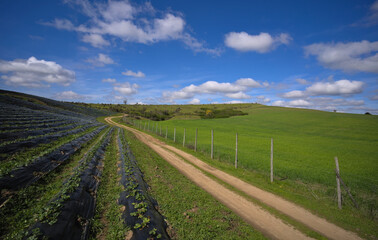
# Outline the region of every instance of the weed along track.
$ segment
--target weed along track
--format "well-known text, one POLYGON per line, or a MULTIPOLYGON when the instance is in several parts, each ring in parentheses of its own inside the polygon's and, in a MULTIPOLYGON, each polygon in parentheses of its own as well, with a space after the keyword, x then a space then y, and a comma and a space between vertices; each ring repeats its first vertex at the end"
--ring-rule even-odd
POLYGON ((148 135, 140 132, 136 130, 114 122, 110 117, 105 120, 111 124, 128 129, 135 134, 137 138, 146 144, 187 177, 214 197, 240 216, 246 221, 256 228, 263 232, 267 236, 274 239, 310 239, 309 237, 283 222, 283 221, 264 210, 260 207, 228 189, 206 175, 192 165, 186 162, 181 158, 164 148, 162 143, 148 135))

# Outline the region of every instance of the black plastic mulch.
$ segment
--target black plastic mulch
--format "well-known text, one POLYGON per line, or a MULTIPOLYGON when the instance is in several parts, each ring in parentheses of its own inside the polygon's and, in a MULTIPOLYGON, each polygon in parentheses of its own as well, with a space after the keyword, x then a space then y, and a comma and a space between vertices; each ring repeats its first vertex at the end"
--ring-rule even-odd
POLYGON ((38 228, 40 232, 38 236, 39 239, 47 238, 50 239, 63 239, 82 240, 88 238, 91 221, 94 217, 96 200, 96 194, 102 172, 104 155, 106 147, 109 143, 113 127, 107 134, 100 147, 96 151, 92 159, 88 162, 83 171, 79 174, 80 182, 78 187, 73 192, 69 193, 69 199, 63 202, 56 222, 52 224, 41 222, 36 223, 29 231, 30 232, 38 228))
POLYGON ((133 234, 132 239, 136 240, 155 239, 170 239, 170 238, 166 231, 167 227, 165 219, 158 211, 158 202, 148 194, 148 186, 143 178, 143 174, 139 168, 136 160, 124 138, 123 129, 121 129, 121 137, 118 138, 118 144, 120 151, 120 174, 122 174, 121 183, 127 191, 122 192, 119 199, 119 204, 124 205, 125 206, 125 210, 122 215, 126 224, 132 228, 133 234), (147 204, 146 210, 142 218, 138 218, 138 216, 133 216, 132 213, 139 211, 134 205, 143 202, 147 204), (141 227, 143 218, 148 218, 150 221, 146 226, 141 227), (136 197, 135 192, 141 194, 136 197), (142 194, 142 200, 140 196, 142 194))
MULTIPOLYGON (((93 131, 82 136, 68 143, 61 146, 52 152, 46 155, 36 159, 35 161, 27 166, 22 167, 11 172, 6 176, 0 178, 0 189, 6 189, 10 191, 15 191, 27 186, 37 181, 43 176, 49 172, 50 172, 60 165, 65 161, 73 154, 78 150, 86 143, 102 131, 107 126, 101 126, 93 131)), ((3 202, 5 199, 0 198, 0 202, 3 202)))

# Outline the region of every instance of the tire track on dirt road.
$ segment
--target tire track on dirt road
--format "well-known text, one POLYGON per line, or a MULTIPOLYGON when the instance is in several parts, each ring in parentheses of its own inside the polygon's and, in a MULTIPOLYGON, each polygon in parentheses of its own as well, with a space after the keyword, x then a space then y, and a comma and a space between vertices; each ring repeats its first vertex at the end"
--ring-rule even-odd
POLYGON ((330 239, 346 239, 344 240, 361 239, 355 233, 345 230, 311 213, 307 210, 299 206, 273 194, 260 189, 237 178, 215 168, 205 163, 193 156, 183 151, 168 145, 147 134, 121 124, 116 123, 110 119, 114 117, 109 117, 104 119, 109 123, 126 129, 134 133, 138 139, 150 147, 192 181, 209 193, 257 229, 264 233, 267 237, 278 239, 310 239, 308 237, 291 226, 286 224, 280 219, 253 203, 233 192, 207 176, 193 165, 210 174, 222 181, 230 185, 265 204, 272 207, 330 239), (182 159, 189 161, 192 165, 182 159))

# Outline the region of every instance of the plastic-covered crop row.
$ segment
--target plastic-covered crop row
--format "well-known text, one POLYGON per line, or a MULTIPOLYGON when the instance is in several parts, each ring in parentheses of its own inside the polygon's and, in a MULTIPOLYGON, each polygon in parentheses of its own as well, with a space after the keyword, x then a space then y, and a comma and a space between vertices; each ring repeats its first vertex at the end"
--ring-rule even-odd
MULTIPOLYGON (((20 151, 25 148, 35 147, 39 145, 40 144, 45 144, 58 139, 59 138, 70 135, 75 134, 82 132, 91 127, 97 126, 100 124, 98 123, 92 123, 79 128, 68 131, 50 135, 37 137, 38 138, 34 138, 27 140, 16 142, 12 142, 8 144, 0 146, 0 152, 8 154, 13 153, 20 151)), ((2 159, 0 158, 0 160, 4 160, 2 159)))
POLYGON ((122 215, 126 224, 132 228, 133 234, 131 239, 141 240, 148 239, 170 239, 170 238, 166 231, 167 225, 164 218, 157 210, 158 203, 148 194, 148 187, 143 178, 143 174, 137 165, 137 163, 124 138, 123 129, 121 129, 120 137, 118 137, 118 144, 120 152, 120 165, 121 183, 126 190, 120 194, 119 204, 120 204, 125 206, 125 210, 122 215))
POLYGON ((49 124, 51 123, 45 124, 47 123, 39 124, 34 124, 20 125, 4 126, 0 126, 0 131, 3 132, 24 131, 26 131, 34 129, 47 128, 57 127, 63 125, 65 125, 70 123, 74 123, 77 121, 69 121, 62 119, 49 124))
MULTIPOLYGON (((55 169, 70 157, 86 143, 100 133, 107 126, 102 126, 89 133, 61 146, 48 154, 43 156, 36 159, 32 163, 27 166, 22 167, 14 170, 4 177, 0 178, 0 189, 11 191, 15 191, 27 186, 35 182, 48 173, 55 169)), ((5 199, 0 198, 0 202, 3 202, 5 199)))
POLYGON ((65 125, 54 127, 44 128, 33 130, 28 131, 6 132, 0 132, 0 140, 3 141, 12 141, 16 139, 27 138, 27 137, 43 135, 54 132, 57 132, 72 129, 77 127, 81 124, 65 124, 65 125))
MULTIPOLYGON (((0 102, 1 102, 19 107, 24 107, 35 110, 42 111, 52 112, 52 113, 57 111, 57 109, 58 108, 47 105, 27 101, 14 97, 0 94, 0 102)), ((66 110, 68 108, 60 108, 59 111, 60 114, 68 116, 74 116, 80 118, 94 119, 94 117, 83 114, 78 112, 66 110)), ((53 104, 56 105, 56 101, 50 100, 51 103, 55 103, 53 104)))
POLYGON ((44 210, 43 216, 35 225, 30 228, 29 233, 27 237, 54 239, 87 239, 89 234, 90 224, 94 216, 97 190, 102 171, 104 154, 105 149, 109 142, 113 128, 110 129, 97 148, 93 150, 93 154, 89 154, 84 157, 74 171, 70 178, 66 180, 61 191, 56 198, 53 199, 44 210))

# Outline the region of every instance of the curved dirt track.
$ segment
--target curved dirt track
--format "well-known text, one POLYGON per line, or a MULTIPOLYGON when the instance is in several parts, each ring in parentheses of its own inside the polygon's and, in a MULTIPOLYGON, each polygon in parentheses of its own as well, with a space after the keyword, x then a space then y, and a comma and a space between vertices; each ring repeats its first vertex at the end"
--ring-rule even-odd
POLYGON ((193 165, 210 174, 222 181, 230 185, 267 205, 274 208, 319 233, 330 239, 361 239, 354 233, 343 229, 313 214, 301 207, 273 194, 260 189, 237 178, 215 168, 205 163, 191 155, 183 151, 168 145, 147 134, 121 124, 116 123, 111 119, 115 117, 109 117, 104 119, 110 124, 127 129, 135 134, 137 138, 151 148, 188 178, 213 196, 257 229, 264 233, 267 237, 275 239, 311 239, 292 227, 260 207, 228 189, 207 176, 193 165), (187 163, 185 160, 189 161, 191 164, 187 163))

